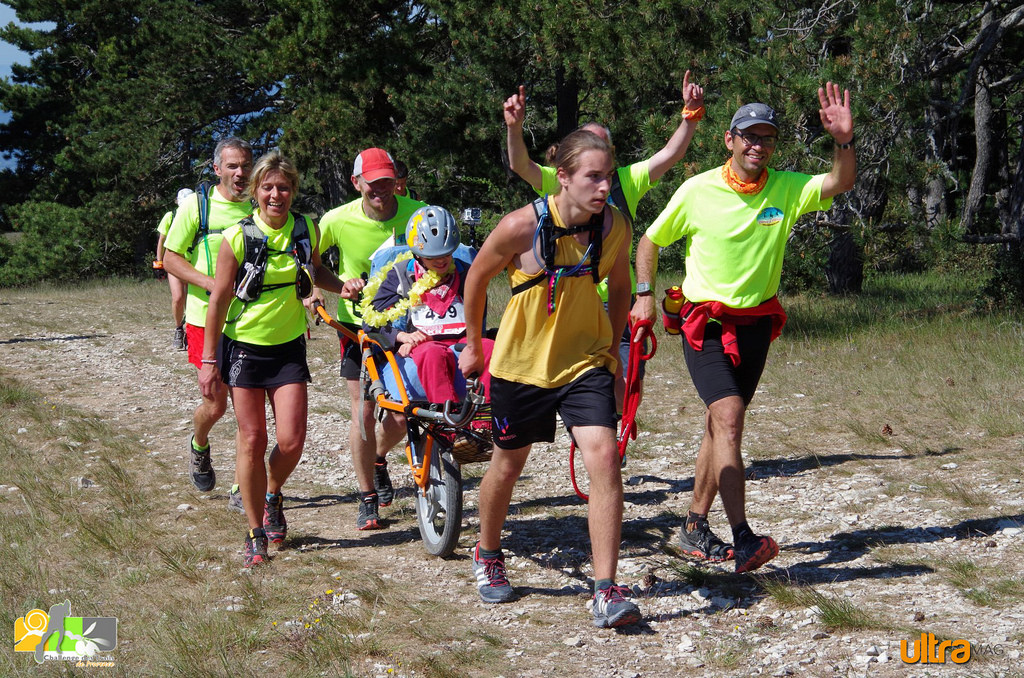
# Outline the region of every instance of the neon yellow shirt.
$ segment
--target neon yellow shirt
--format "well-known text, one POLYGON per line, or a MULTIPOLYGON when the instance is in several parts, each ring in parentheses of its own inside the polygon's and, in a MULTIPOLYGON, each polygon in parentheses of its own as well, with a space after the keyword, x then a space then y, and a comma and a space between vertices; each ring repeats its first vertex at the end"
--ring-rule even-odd
POLYGON ((769 178, 764 188, 756 195, 743 195, 730 188, 722 179, 720 166, 684 181, 645 235, 656 245, 665 247, 682 238, 687 238, 683 292, 689 301, 718 301, 735 308, 752 308, 774 296, 778 291, 785 247, 792 228, 799 217, 807 212, 830 209, 833 200, 821 198, 821 189, 825 176, 769 170, 769 178))
MULTIPOLYGON (((613 338, 610 320, 596 291, 592 276, 564 277, 557 282, 555 313, 548 315, 548 285, 544 272, 544 282, 512 296, 502 318, 490 365, 492 375, 511 381, 547 388, 556 388, 571 382, 590 369, 604 367, 614 372, 616 366, 618 337, 613 338)), ((611 231, 603 239, 599 276, 607 277, 628 238, 629 229, 623 216, 615 210, 611 231)), ((576 265, 587 249, 570 236, 557 239, 555 265, 576 265)), ((510 264, 508 268, 510 284, 514 287, 532 278, 510 264)), ((555 226, 564 227, 554 200, 548 200, 550 216, 555 226)))
MULTIPOLYGON (((340 249, 339 277, 343 282, 358 277, 362 274, 370 272, 370 255, 390 237, 394 236, 396 244, 404 244, 404 236, 407 223, 412 214, 426 203, 397 195, 398 207, 395 216, 383 223, 368 218, 362 208, 362 197, 326 212, 320 220, 321 238, 321 253, 336 244, 340 249)), ((351 300, 339 299, 337 317, 338 321, 358 324, 362 322, 356 314, 351 300)))
POLYGON ((173 211, 168 211, 161 219, 156 229, 159 235, 167 235, 169 229, 173 219, 173 211))
MULTIPOLYGON (((305 308, 297 296, 295 286, 297 265, 291 253, 294 217, 290 214, 285 225, 278 229, 271 228, 261 219, 257 210, 252 220, 268 238, 267 246, 269 252, 263 287, 285 283, 292 283, 276 289, 264 289, 259 298, 247 304, 232 296, 223 333, 229 337, 245 343, 268 346, 282 344, 295 339, 306 331, 305 308)), ((240 266, 244 258, 244 234, 240 225, 235 225, 224 232, 223 237, 229 244, 240 266)), ((312 222, 307 219, 311 247, 316 248, 316 233, 312 222)))
MULTIPOLYGON (((648 191, 657 186, 657 182, 651 183, 649 175, 649 161, 645 160, 625 167, 618 167, 616 170, 631 220, 635 222, 637 208, 639 201, 648 191)), ((541 191, 536 191, 541 195, 553 195, 560 192, 561 187, 557 179, 557 168, 541 166, 542 180, 541 191)), ((602 280, 598 286, 598 293, 603 302, 607 303, 608 297, 607 280, 602 280)), ((630 279, 631 291, 635 292, 635 273, 631 262, 630 269, 630 279)), ((629 248, 629 258, 632 263, 632 240, 630 237, 629 248)), ((623 206, 617 206, 621 210, 623 206)))
MULTIPOLYGON (((197 242, 193 250, 189 251, 199 227, 199 215, 198 194, 193 194, 177 209, 165 240, 164 247, 181 255, 201 273, 214 276, 217 255, 224 231, 252 213, 253 208, 249 200, 233 202, 222 197, 216 187, 211 187, 210 192, 209 215, 209 234, 197 242)), ((186 322, 196 327, 205 327, 205 322, 209 296, 205 289, 189 284, 185 317, 186 322)))

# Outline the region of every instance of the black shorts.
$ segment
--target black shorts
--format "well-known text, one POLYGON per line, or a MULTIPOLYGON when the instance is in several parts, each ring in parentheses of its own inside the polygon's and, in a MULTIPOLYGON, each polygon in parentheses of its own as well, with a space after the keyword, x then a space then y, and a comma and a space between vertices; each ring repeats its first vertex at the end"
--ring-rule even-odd
POLYGON ((721 336, 723 327, 717 322, 709 322, 705 330, 702 351, 695 351, 686 339, 685 335, 681 335, 686 363, 692 380, 700 397, 707 406, 725 397, 736 395, 741 397, 747 406, 752 400, 765 365, 771 341, 772 318, 762 318, 754 324, 737 326, 736 330, 740 364, 734 368, 730 359, 724 352, 721 336))
MULTIPOLYGON (((339 330, 338 334, 341 345, 341 362, 340 373, 341 377, 347 380, 359 380, 362 366, 362 355, 358 342, 352 341, 347 338, 339 330)), ((349 323, 340 323, 355 334, 360 331, 361 326, 349 323)))
POLYGON ((230 387, 269 389, 288 384, 295 383, 312 382, 306 359, 306 341, 304 335, 284 344, 267 346, 250 344, 230 339, 227 335, 222 335, 218 359, 218 367, 225 383, 230 387))
POLYGON ((493 419, 493 443, 500 449, 517 449, 538 442, 553 442, 555 435, 555 417, 556 411, 569 431, 576 426, 602 426, 615 430, 617 423, 613 375, 606 368, 590 369, 575 380, 561 387, 548 389, 492 377, 490 394, 493 419))

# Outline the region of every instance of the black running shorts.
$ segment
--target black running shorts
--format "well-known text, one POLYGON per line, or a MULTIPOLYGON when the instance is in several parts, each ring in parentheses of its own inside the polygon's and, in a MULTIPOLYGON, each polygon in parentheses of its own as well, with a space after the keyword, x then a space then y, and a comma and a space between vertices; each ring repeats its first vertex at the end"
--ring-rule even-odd
POLYGON ((283 344, 267 346, 257 345, 236 341, 223 334, 218 359, 218 366, 223 380, 230 387, 269 389, 292 383, 312 382, 306 359, 306 337, 301 335, 294 340, 283 344))
MULTIPOLYGON (((347 380, 359 380, 362 366, 362 356, 358 342, 352 341, 346 337, 339 331, 339 336, 341 356, 341 364, 340 373, 341 377, 347 380)), ((342 323, 342 325, 357 335, 361 328, 359 325, 348 323, 342 323)))
POLYGON ((708 322, 705 330, 702 351, 695 351, 686 339, 685 335, 681 335, 686 363, 692 380, 700 397, 707 406, 725 397, 736 395, 741 397, 745 405, 750 405, 765 365, 771 340, 771 318, 763 318, 751 325, 741 325, 736 327, 740 364, 734 368, 730 359, 724 352, 721 335, 723 326, 716 322, 708 322))
POLYGON ((518 449, 537 442, 553 442, 555 435, 555 415, 559 415, 568 430, 576 426, 600 426, 615 429, 617 424, 613 374, 606 369, 595 367, 565 386, 548 389, 492 377, 490 394, 493 419, 493 443, 500 449, 518 449))

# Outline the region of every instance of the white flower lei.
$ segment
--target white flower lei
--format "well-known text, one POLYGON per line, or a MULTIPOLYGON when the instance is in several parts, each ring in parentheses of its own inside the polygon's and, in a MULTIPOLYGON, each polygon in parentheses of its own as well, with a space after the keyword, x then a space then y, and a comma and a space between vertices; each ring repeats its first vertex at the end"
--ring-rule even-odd
MULTIPOLYGON (((419 304, 421 295, 432 289, 441 282, 441 278, 435 270, 426 269, 425 274, 415 281, 409 291, 408 297, 401 300, 390 308, 384 311, 378 311, 373 308, 372 301, 391 268, 398 264, 409 260, 413 256, 411 252, 406 252, 396 257, 389 265, 384 266, 372 277, 368 280, 362 291, 363 295, 359 308, 363 320, 368 326, 380 328, 404 316, 410 307, 419 304)), ((449 268, 449 274, 454 267, 454 260, 449 268)))

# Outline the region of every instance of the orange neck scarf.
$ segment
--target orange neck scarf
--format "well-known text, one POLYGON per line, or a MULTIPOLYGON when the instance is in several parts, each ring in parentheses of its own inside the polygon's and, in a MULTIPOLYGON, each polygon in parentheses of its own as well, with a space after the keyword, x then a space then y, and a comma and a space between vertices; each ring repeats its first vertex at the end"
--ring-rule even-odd
POLYGON ((745 182, 736 174, 731 165, 732 159, 730 158, 723 167, 722 172, 722 178, 728 186, 737 192, 743 194, 757 194, 763 189, 767 182, 768 178, 768 172, 765 168, 755 182, 745 182))

